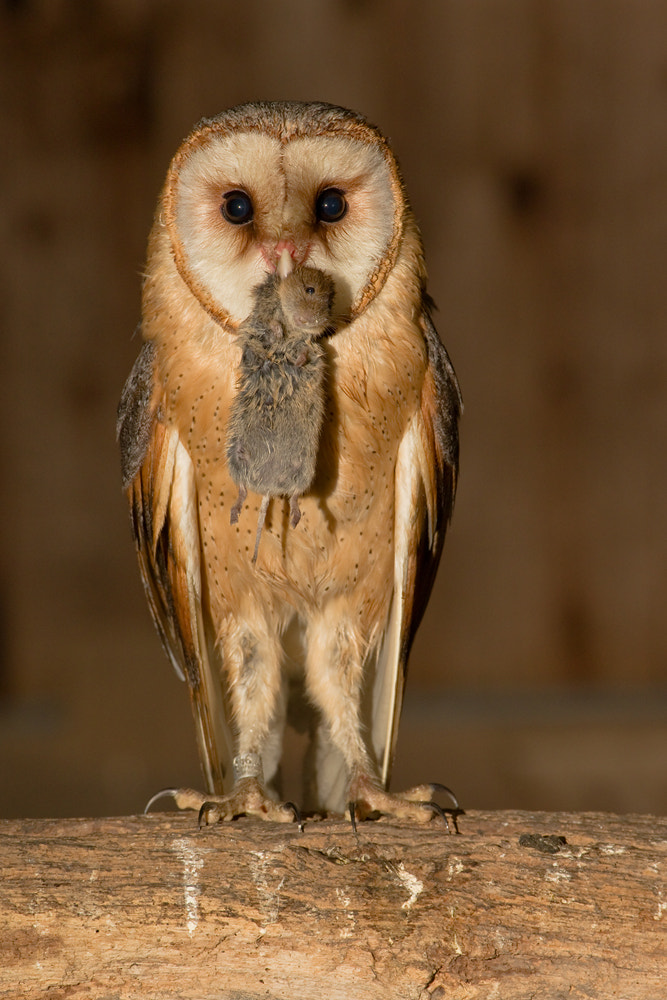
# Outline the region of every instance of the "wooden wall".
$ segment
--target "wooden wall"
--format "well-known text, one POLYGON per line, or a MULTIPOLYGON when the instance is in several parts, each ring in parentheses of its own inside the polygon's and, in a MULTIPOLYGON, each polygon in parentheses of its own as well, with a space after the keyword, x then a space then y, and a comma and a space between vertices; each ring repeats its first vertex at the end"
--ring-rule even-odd
POLYGON ((666 579, 667 405, 667 7, 656 0, 423 0, 295 0, 286 4, 205 2, 15 0, 0 9, 0 251, 2 521, 1 525, 0 814, 135 811, 156 786, 198 780, 186 696, 161 655, 141 594, 120 486, 114 432, 116 399, 137 349, 140 273, 154 202, 170 156, 197 119, 249 98, 323 99, 360 109, 392 137, 425 238, 438 325, 459 373, 465 395, 461 482, 455 517, 434 596, 414 652, 399 775, 421 771, 424 753, 470 805, 667 809, 666 579))

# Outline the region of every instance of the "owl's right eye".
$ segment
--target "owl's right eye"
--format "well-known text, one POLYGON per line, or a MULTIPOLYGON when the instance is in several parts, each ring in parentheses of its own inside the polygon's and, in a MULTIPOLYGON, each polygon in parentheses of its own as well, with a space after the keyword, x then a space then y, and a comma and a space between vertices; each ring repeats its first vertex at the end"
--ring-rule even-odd
POLYGON ((234 190, 223 195, 223 199, 220 210, 224 218, 233 225, 243 225, 253 220, 253 207, 251 198, 247 193, 241 190, 234 190))

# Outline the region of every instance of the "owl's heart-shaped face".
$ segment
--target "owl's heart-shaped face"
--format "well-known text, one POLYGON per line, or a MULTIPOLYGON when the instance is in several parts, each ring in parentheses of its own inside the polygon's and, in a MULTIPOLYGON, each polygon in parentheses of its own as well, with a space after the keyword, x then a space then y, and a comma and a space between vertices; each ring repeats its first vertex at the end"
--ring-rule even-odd
POLYGON ((274 268, 286 248, 297 265, 307 265, 329 274, 335 284, 334 317, 350 317, 361 311, 381 286, 395 256, 402 229, 403 200, 396 165, 388 149, 371 127, 337 121, 327 130, 327 121, 304 126, 297 117, 292 123, 267 121, 265 129, 228 122, 223 116, 206 123, 185 142, 172 162, 165 191, 164 218, 176 263, 182 278, 210 314, 239 324, 253 308, 252 291, 274 268))

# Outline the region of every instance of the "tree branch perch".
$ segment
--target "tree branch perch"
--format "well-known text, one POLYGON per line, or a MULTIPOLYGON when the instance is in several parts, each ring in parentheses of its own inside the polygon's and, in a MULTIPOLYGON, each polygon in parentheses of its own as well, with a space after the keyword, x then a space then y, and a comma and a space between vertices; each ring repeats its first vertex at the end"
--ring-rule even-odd
POLYGON ((653 999, 664 994, 667 977, 667 819, 564 813, 471 812, 459 818, 461 836, 449 835, 439 820, 421 829, 382 822, 361 824, 356 838, 348 822, 310 822, 302 835, 295 826, 275 826, 244 820, 198 831, 193 815, 170 814, 133 818, 1 821, 0 860, 3 872, 0 905, 0 995, 28 999, 41 997, 89 1000, 185 998, 195 1000, 398 998, 444 998, 613 997, 653 999))

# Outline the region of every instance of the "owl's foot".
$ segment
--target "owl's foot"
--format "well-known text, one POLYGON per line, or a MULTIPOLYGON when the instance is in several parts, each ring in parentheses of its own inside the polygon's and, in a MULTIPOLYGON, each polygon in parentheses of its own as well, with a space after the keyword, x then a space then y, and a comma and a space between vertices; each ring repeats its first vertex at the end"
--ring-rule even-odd
POLYGON ((278 803, 267 795, 257 778, 249 777, 237 781, 231 794, 221 796, 207 795, 192 789, 166 789, 154 795, 145 808, 145 813, 161 797, 171 797, 180 810, 197 810, 199 815, 199 826, 211 825, 223 821, 229 821, 243 815, 254 816, 264 820, 283 823, 296 822, 302 831, 303 825, 299 811, 293 803, 278 803))
POLYGON ((445 821, 448 831, 452 832, 449 821, 450 816, 454 832, 458 833, 456 817, 463 812, 455 796, 448 787, 437 783, 423 784, 400 793, 390 793, 383 790, 375 779, 365 774, 361 774, 352 781, 349 791, 349 813, 352 824, 356 831, 356 819, 376 818, 378 814, 422 824, 429 822, 435 815, 441 816, 445 821), (446 810, 432 799, 437 792, 448 794, 455 806, 446 810))

